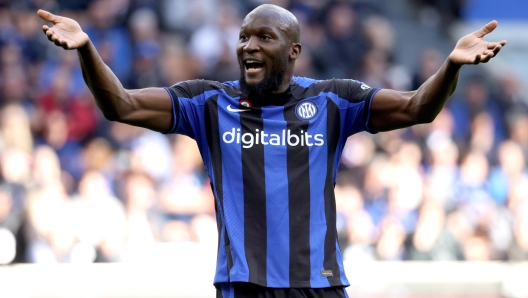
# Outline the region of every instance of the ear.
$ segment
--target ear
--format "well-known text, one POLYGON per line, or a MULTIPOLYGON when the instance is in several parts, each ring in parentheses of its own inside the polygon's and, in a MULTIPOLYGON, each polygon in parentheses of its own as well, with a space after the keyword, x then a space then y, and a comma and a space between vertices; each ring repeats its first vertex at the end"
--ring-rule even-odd
POLYGON ((292 43, 290 50, 289 58, 292 60, 296 60, 299 56, 301 54, 302 48, 301 44, 299 43, 292 43))

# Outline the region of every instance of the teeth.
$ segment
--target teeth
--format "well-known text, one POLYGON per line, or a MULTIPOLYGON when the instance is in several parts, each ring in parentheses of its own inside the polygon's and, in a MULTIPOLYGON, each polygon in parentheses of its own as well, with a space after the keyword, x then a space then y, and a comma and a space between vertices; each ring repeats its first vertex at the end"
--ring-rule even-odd
POLYGON ((246 60, 247 65, 248 64, 255 63, 262 63, 260 61, 256 60, 249 59, 251 60, 246 60))

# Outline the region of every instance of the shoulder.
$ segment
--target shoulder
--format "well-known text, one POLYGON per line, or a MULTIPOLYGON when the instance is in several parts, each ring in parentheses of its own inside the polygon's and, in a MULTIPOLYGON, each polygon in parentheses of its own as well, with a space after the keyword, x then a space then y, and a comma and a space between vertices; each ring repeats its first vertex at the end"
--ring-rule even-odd
POLYGON ((332 79, 318 80, 309 78, 301 77, 294 77, 292 89, 295 94, 303 97, 316 96, 322 93, 334 93, 340 95, 340 96, 347 95, 352 91, 358 89, 369 89, 370 87, 359 81, 352 79, 332 79))
POLYGON ((191 98, 210 92, 214 93, 217 92, 224 92, 230 96, 235 96, 240 93, 238 81, 234 81, 226 82, 222 83, 217 81, 211 80, 196 79, 194 80, 189 80, 180 82, 173 85, 170 88, 176 91, 179 97, 184 97, 191 98))

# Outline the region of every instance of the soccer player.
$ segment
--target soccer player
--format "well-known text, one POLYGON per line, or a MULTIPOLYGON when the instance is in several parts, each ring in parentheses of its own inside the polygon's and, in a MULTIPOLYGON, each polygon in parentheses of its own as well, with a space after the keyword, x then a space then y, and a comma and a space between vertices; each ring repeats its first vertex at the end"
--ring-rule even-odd
POLYGON ((37 15, 54 26, 43 25, 43 30, 50 41, 65 49, 77 49, 85 81, 106 119, 143 127, 160 132, 185 134, 196 140, 210 178, 215 199, 219 238, 216 274, 214 280, 218 297, 347 297, 344 288, 350 284, 345 275, 337 237, 334 184, 342 150, 348 136, 361 131, 373 133, 392 130, 432 121, 455 89, 461 65, 489 62, 507 42, 484 42, 483 37, 498 27, 495 20, 476 31, 461 38, 438 71, 414 92, 376 89, 351 79, 315 80, 293 76, 294 63, 301 53, 300 28, 294 15, 281 7, 264 4, 251 11, 243 20, 236 52, 240 66, 240 80, 223 83, 203 80, 184 81, 165 88, 125 89, 110 69, 103 62, 91 41, 76 21, 40 10, 37 15))

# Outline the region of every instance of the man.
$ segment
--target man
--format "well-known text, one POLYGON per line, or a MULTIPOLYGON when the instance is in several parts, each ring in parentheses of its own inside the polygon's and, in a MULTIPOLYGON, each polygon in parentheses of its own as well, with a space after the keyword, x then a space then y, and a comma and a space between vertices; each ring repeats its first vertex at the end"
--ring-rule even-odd
POLYGON ((194 138, 197 142, 206 168, 211 179, 215 198, 219 237, 217 268, 214 282, 219 297, 345 297, 344 287, 349 285, 345 275, 337 237, 334 184, 342 149, 348 136, 364 130, 372 133, 391 130, 433 121, 455 88, 460 68, 464 64, 488 62, 507 42, 486 42, 481 38, 496 28, 497 22, 491 22, 479 30, 462 38, 439 70, 416 91, 408 92, 374 89, 355 80, 315 80, 293 76, 294 63, 301 53, 299 24, 289 11, 273 5, 260 5, 246 16, 241 27, 237 50, 241 73, 240 80, 223 83, 199 80, 186 81, 167 88, 150 88, 127 91, 101 59, 89 38, 75 21, 40 10, 38 14, 42 19, 53 23, 54 27, 42 26, 50 41, 66 49, 77 49, 85 81, 107 119, 139 126, 165 133, 181 133, 194 138))

